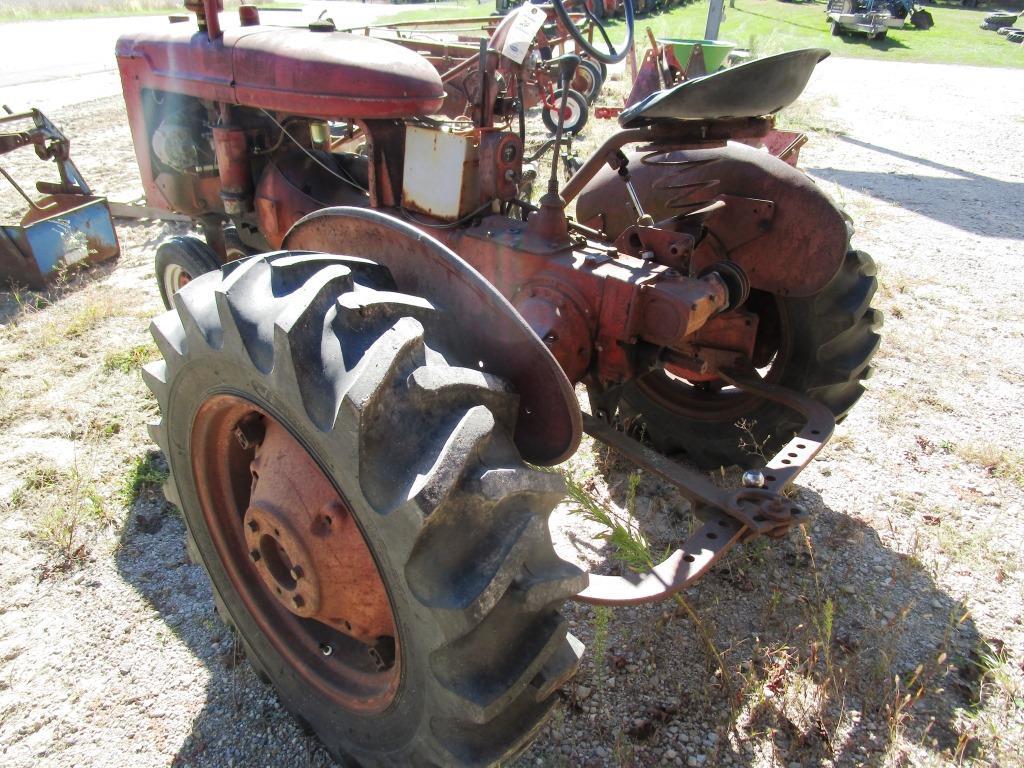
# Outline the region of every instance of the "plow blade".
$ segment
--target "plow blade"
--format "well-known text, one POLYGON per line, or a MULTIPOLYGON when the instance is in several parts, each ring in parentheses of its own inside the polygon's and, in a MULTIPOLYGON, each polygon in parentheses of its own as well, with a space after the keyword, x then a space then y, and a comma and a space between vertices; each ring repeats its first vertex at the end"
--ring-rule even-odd
POLYGON ((26 215, 21 224, 0 226, 0 282, 25 286, 34 290, 45 289, 48 279, 72 266, 101 262, 119 255, 119 245, 106 200, 98 197, 74 195, 58 195, 44 199, 26 215))

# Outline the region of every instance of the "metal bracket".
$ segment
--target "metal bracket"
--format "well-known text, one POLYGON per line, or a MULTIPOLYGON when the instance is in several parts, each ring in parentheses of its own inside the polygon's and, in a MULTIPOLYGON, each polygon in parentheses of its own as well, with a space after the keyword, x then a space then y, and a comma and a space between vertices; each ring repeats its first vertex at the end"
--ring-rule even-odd
POLYGON ((805 519, 806 513, 800 506, 783 495, 784 490, 819 452, 834 430, 835 419, 827 407, 805 395, 765 382, 754 373, 744 374, 732 371, 719 373, 729 384, 796 410, 806 418, 805 426, 764 468, 765 488, 722 489, 713 484, 706 476, 682 466, 600 420, 584 414, 583 429, 593 437, 611 446, 636 463, 674 485, 692 502, 694 511, 704 522, 675 552, 648 572, 614 576, 590 574, 589 586, 575 597, 582 602, 610 605, 626 605, 658 601, 672 595, 693 583, 737 543, 759 536, 780 537, 793 525, 805 519))

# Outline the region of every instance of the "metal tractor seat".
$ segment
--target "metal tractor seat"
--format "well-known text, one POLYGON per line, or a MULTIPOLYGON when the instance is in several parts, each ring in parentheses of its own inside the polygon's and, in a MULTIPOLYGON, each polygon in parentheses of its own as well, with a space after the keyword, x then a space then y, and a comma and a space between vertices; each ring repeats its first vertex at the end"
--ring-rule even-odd
POLYGON ((691 79, 673 87, 655 93, 621 113, 619 121, 623 128, 638 127, 665 120, 706 120, 728 118, 758 117, 774 113, 794 102, 802 93, 816 65, 831 53, 826 49, 812 48, 792 51, 752 61, 702 77, 691 79))

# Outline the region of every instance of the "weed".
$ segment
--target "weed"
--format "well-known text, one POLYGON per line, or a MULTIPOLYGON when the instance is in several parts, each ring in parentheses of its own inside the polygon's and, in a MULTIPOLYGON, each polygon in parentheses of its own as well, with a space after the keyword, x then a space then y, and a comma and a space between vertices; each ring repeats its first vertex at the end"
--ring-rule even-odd
POLYGON ((979 670, 982 690, 981 696, 990 698, 997 696, 1007 703, 1011 703, 1015 708, 1024 708, 1024 702, 1021 698, 1022 694, 1021 685, 1014 671, 1005 649, 1001 645, 997 646, 983 640, 975 655, 975 663, 979 670))
POLYGON ((967 461, 983 469, 992 476, 1009 480, 1020 487, 1024 487, 1024 452, 1004 449, 988 443, 969 443, 955 448, 958 454, 967 461))
POLYGON ((756 426, 757 422, 743 418, 737 421, 735 425, 744 435, 739 442, 739 447, 744 453, 761 458, 766 464, 769 459, 765 451, 765 445, 764 441, 759 441, 753 431, 756 426))
POLYGON ((164 467, 160 453, 156 451, 149 451, 145 456, 138 458, 124 479, 121 492, 121 498, 125 506, 131 506, 143 493, 158 489, 169 474, 164 467))
MULTIPOLYGON (((598 535, 614 547, 613 556, 636 570, 650 566, 652 559, 647 541, 633 523, 630 515, 622 523, 613 513, 602 506, 572 477, 566 473, 565 478, 569 497, 575 504, 584 518, 600 524, 607 530, 598 535)), ((630 494, 627 504, 631 506, 635 501, 636 487, 639 481, 639 476, 635 474, 630 477, 630 494)))
POLYGON ((85 554, 85 544, 78 545, 79 521, 76 509, 62 506, 55 506, 46 511, 37 521, 34 531, 34 537, 59 558, 61 567, 66 567, 74 562, 83 558, 85 554))
POLYGON ((104 359, 103 366, 104 370, 108 372, 119 371, 126 374, 134 372, 147 363, 158 358, 159 352, 153 343, 143 343, 121 351, 107 354, 104 359))
POLYGON ((602 668, 598 665, 603 663, 608 647, 608 626, 613 613, 610 607, 599 605, 595 607, 593 651, 593 657, 595 661, 595 684, 598 690, 603 689, 605 679, 602 668))

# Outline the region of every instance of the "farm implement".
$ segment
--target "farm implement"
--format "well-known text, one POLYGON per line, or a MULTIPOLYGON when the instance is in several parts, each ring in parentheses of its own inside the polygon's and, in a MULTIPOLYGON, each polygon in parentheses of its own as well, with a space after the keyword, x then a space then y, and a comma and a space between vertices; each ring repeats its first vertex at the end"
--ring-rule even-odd
MULTIPOLYGON (((162 415, 150 430, 172 470, 164 494, 184 513, 192 556, 210 575, 217 607, 284 702, 339 758, 369 765, 485 765, 510 758, 537 732, 584 652, 559 612, 566 599, 621 606, 663 599, 693 583, 739 541, 783 535, 807 513, 785 492, 862 394, 882 317, 869 305, 876 287, 872 259, 850 247, 849 220, 806 175, 769 153, 744 145, 770 136, 774 113, 797 98, 825 50, 794 51, 658 90, 622 112, 618 129, 565 181, 555 161, 539 201, 523 200, 523 140, 507 119, 519 88, 503 73, 496 29, 467 70, 477 78, 453 120, 441 68, 411 47, 368 35, 320 29, 262 27, 255 9, 242 6, 243 27, 221 30, 216 0, 192 1, 201 33, 180 24, 119 39, 117 56, 134 143, 149 205, 194 217, 206 237, 174 237, 156 249, 157 274, 169 310, 151 324, 162 359, 144 370, 162 415), (555 554, 546 519, 565 491, 562 477, 545 469, 574 455, 584 430, 677 487, 701 522, 677 550, 648 573, 588 574, 555 554), (719 489, 701 471, 735 463, 747 469, 741 488, 719 489), (582 412, 576 386, 585 386, 590 406, 582 412)), ((553 132, 556 152, 565 135, 565 103, 582 55, 607 64, 622 60, 632 39, 632 5, 626 2, 627 42, 615 46, 601 27, 588 39, 559 0, 550 7, 577 51, 555 58, 562 97, 553 132)))
POLYGON ((39 160, 54 162, 60 181, 38 181, 34 186, 43 197, 35 198, 27 193, 8 170, 0 165, 0 174, 29 207, 18 223, 0 225, 0 282, 42 291, 53 277, 77 265, 100 262, 119 256, 120 249, 106 199, 94 195, 70 157, 70 141, 46 116, 36 109, 16 114, 5 108, 6 114, 0 116, 0 156, 31 146, 39 160))

